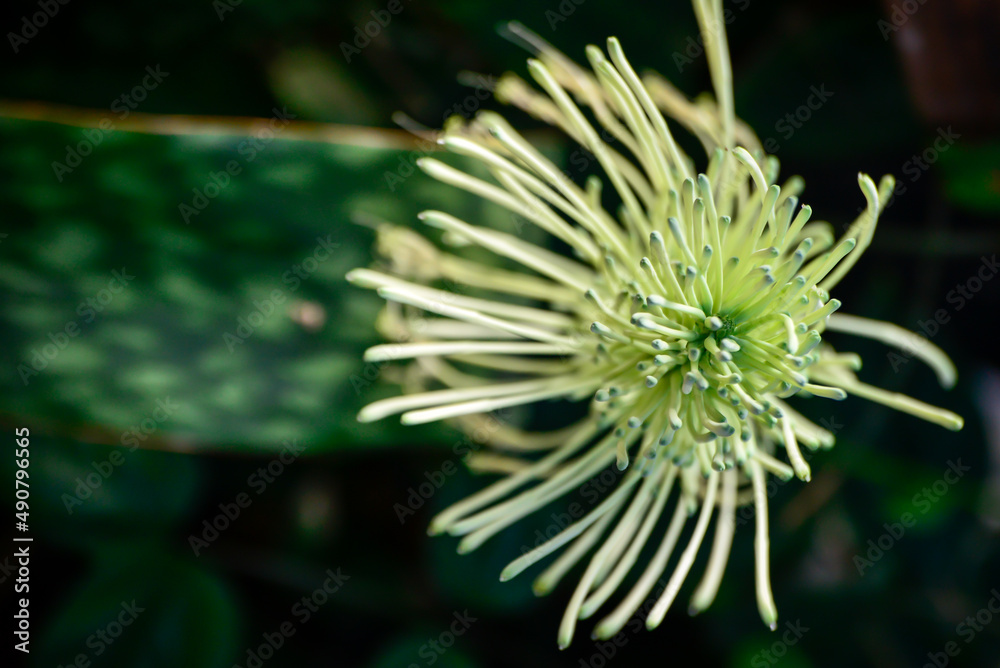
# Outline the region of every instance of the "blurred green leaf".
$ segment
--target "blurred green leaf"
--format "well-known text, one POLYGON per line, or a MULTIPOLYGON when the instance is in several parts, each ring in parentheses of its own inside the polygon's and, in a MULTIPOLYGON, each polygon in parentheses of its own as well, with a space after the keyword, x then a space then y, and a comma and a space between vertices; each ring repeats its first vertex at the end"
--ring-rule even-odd
POLYGON ((382 369, 360 362, 363 349, 379 340, 372 322, 381 302, 373 293, 348 286, 343 275, 352 268, 370 264, 371 230, 349 222, 357 212, 408 225, 418 211, 432 204, 473 220, 502 216, 497 210, 484 214, 484 202, 425 177, 413 164, 424 153, 363 145, 362 137, 349 146, 225 137, 166 137, 110 133, 68 173, 55 174, 51 165, 88 143, 82 131, 40 123, 0 121, 0 139, 8 149, 0 156, 0 198, 11 217, 28 223, 3 241, 0 283, 12 296, 1 306, 0 385, 8 398, 4 410, 31 418, 59 433, 79 434, 84 425, 98 424, 117 435, 144 422, 155 429, 150 441, 171 449, 278 449, 284 440, 309 439, 322 449, 405 443, 421 431, 403 433, 393 420, 360 428, 354 417, 376 387, 382 369), (177 406, 168 419, 150 421, 158 401, 177 406))
POLYGON ((167 554, 161 545, 131 545, 110 549, 98 560, 89 576, 69 597, 68 601, 45 626, 32 657, 37 666, 71 665, 82 654, 95 665, 143 667, 172 665, 193 668, 220 668, 230 666, 239 651, 240 635, 237 608, 229 589, 212 574, 167 554))
POLYGON ((1000 142, 992 142, 979 145, 954 144, 947 150, 940 153, 939 163, 943 175, 945 192, 949 200, 957 205, 973 211, 985 214, 993 214, 1000 213, 1000 142))

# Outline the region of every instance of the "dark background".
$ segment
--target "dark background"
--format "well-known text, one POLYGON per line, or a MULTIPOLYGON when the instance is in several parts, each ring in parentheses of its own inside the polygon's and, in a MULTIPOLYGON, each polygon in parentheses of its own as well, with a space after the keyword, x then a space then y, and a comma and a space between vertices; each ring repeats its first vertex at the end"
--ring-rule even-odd
MULTIPOLYGON (((787 647, 758 620, 753 595, 752 522, 739 529, 719 600, 694 620, 679 601, 658 631, 623 634, 620 646, 594 645, 584 621, 570 650, 557 652, 554 634, 573 579, 544 600, 531 596, 529 574, 500 585, 498 571, 553 520, 543 512, 460 558, 453 539, 425 537, 431 514, 485 484, 461 469, 453 448, 463 437, 446 427, 402 428, 393 421, 360 426, 353 417, 365 402, 396 392, 386 372, 361 363, 361 351, 375 342, 376 296, 345 285, 344 272, 371 262, 371 230, 350 220, 362 213, 406 224, 432 205, 484 223, 504 215, 410 170, 426 147, 393 126, 394 110, 432 127, 477 91, 455 80, 462 69, 492 75, 523 70, 524 53, 496 35, 497 21, 517 18, 581 62, 585 45, 616 34, 636 68, 652 67, 692 95, 710 86, 692 11, 686 2, 408 2, 349 63, 344 48, 386 3, 317 1, 127 3, 71 0, 15 50, 10 35, 41 9, 34 2, 5 5, 0 85, 0 241, 3 480, 13 480, 13 429, 31 429, 31 666, 69 665, 81 653, 96 666, 247 666, 247 654, 288 620, 296 630, 263 666, 457 667, 651 665, 922 666, 953 641, 960 652, 948 665, 996 667, 1000 650, 998 614, 970 637, 959 623, 983 610, 1000 589, 1000 379, 997 341, 999 281, 986 280, 970 299, 953 297, 1000 247, 1000 187, 998 10, 988 2, 728 2, 738 112, 764 139, 774 138, 785 175, 802 174, 816 218, 843 225, 864 205, 855 173, 893 173, 905 187, 884 215, 871 250, 836 291, 845 311, 921 330, 956 360, 960 383, 947 394, 919 362, 890 359, 882 346, 836 334, 830 339, 867 360, 862 379, 961 412, 967 428, 956 434, 857 399, 801 402, 803 412, 837 425, 837 447, 813 458, 814 481, 781 485, 771 499, 772 572, 780 619, 809 630, 787 647), (350 578, 305 624, 292 607, 322 586, 328 568, 350 578), (856 561, 906 512, 917 522, 861 574, 856 561), (251 503, 195 556, 190 540, 239 497, 251 503), (314 125, 285 125, 275 140, 246 144, 260 128, 240 118, 270 119, 278 108, 314 125), (241 170, 187 223, 181 211, 234 159, 241 170), (168 74, 125 119, 115 102, 158 66, 168 74), (226 338, 276 289, 283 302, 240 344, 226 338), (133 598, 144 611, 108 646, 93 640, 133 598), (815 85, 834 94, 791 134, 781 120, 805 104, 815 85), (254 472, 273 463, 287 441, 306 450, 264 486, 254 472), (442 655, 424 645, 447 631, 456 613, 476 618, 442 655), (397 507, 428 479, 443 483, 401 523, 397 507), (53 168, 72 148, 96 143, 68 174, 53 168), (971 469, 939 495, 946 470, 957 460, 971 469), (105 292, 115 269, 136 277, 119 293, 105 292), (958 139, 938 145, 923 168, 914 159, 951 131, 958 139), (23 373, 46 348, 52 354, 38 374, 23 373), (323 244, 337 246, 327 260, 304 264, 323 244), (298 284, 286 278, 295 266, 310 267, 298 284), (157 421, 157 400, 176 407, 157 421), (148 432, 133 451, 128 431, 148 432)), ((11 547, 2 547, 2 595, 12 609, 11 547)), ((574 149, 540 128, 536 138, 563 160, 574 149)), ((512 110, 510 120, 528 129, 536 123, 512 110)), ((3 494, 3 511, 13 513, 13 491, 3 494)))

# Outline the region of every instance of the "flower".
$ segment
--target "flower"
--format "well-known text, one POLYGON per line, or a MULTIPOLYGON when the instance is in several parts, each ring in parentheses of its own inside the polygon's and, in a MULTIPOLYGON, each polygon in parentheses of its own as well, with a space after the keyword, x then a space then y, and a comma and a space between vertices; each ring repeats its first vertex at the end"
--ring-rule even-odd
POLYGON ((941 350, 894 325, 841 314, 830 292, 862 255, 895 182, 887 175, 878 186, 865 174, 857 179, 868 206, 838 242, 829 223, 810 222, 811 209, 797 202, 805 184, 796 176, 777 186, 778 162, 734 115, 730 67, 720 0, 694 0, 716 94, 690 102, 656 74, 639 79, 615 38, 585 51, 593 72, 584 70, 518 24, 509 25, 510 33, 538 55, 527 64, 540 92, 512 74, 503 76, 496 96, 555 127, 580 144, 604 174, 579 186, 495 112, 448 121, 438 143, 482 167, 489 180, 428 157, 418 163, 429 175, 497 204, 544 233, 539 243, 431 210, 419 215, 455 253, 447 252, 411 231, 384 225, 377 240, 389 270, 356 269, 347 278, 389 301, 379 325, 396 342, 372 347, 364 358, 373 362, 412 359, 403 382, 411 393, 369 404, 358 417, 363 422, 401 413, 406 425, 453 419, 465 430, 484 432, 493 448, 470 458, 470 466, 507 475, 435 517, 429 531, 463 536, 458 551, 473 550, 493 535, 614 466, 622 472, 614 489, 582 518, 509 564, 500 577, 505 581, 559 550, 562 554, 535 580, 535 593, 548 593, 572 567, 590 555, 558 630, 559 646, 569 645, 578 619, 588 618, 604 605, 634 570, 641 571, 623 598, 595 627, 596 638, 615 636, 652 593, 688 523, 695 525, 646 619, 648 629, 660 624, 694 563, 714 516, 716 524, 706 571, 690 602, 692 613, 707 608, 716 595, 728 560, 738 505, 755 504, 756 599, 763 622, 775 629, 777 614, 769 581, 766 476, 811 478, 802 449, 830 448, 835 435, 798 414, 786 400, 796 394, 841 400, 852 393, 955 430, 963 426, 959 415, 859 381, 860 357, 837 352, 822 339, 825 330, 848 332, 904 347, 930 364, 946 387, 955 384, 955 369, 941 350), (587 415, 562 430, 534 434, 485 417, 489 412, 556 399, 589 402, 587 415), (684 127, 702 143, 709 159, 702 174, 676 143, 671 125, 684 127), (620 206, 616 217, 604 208, 607 183, 620 206), (652 559, 639 569, 636 562, 647 543, 657 546, 652 559))

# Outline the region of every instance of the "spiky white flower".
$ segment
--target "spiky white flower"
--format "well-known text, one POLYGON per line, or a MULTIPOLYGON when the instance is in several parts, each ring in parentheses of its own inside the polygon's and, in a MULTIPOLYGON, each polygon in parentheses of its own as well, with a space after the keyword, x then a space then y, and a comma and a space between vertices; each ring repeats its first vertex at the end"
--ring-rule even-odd
POLYGON ((591 555, 559 627, 559 645, 569 645, 577 621, 595 614, 633 571, 647 542, 659 545, 625 596, 595 627, 599 639, 614 636, 652 593, 692 516, 694 527, 645 623, 651 629, 661 622, 693 565, 713 517, 717 515, 707 569, 690 602, 692 612, 704 610, 716 595, 729 555, 738 505, 755 503, 757 600, 761 617, 774 629, 777 617, 769 580, 766 476, 811 478, 801 447, 831 448, 835 435, 798 414, 785 400, 797 394, 840 400, 855 394, 952 429, 962 428, 960 416, 858 380, 859 356, 837 353, 821 339, 825 330, 845 331, 904 347, 930 364, 946 387, 955 383, 955 370, 941 350, 893 325, 834 313, 841 304, 829 294, 871 241, 880 209, 893 191, 893 178, 857 178, 868 206, 838 242, 829 223, 810 222, 811 209, 797 202, 804 185, 797 176, 777 186, 778 163, 734 115, 729 61, 720 0, 694 0, 717 97, 690 102, 656 74, 639 78, 612 37, 606 53, 591 45, 586 52, 593 72, 587 72, 516 23, 509 30, 539 56, 527 65, 541 93, 511 74, 502 78, 496 95, 561 130, 592 154, 621 205, 616 217, 605 209, 604 180, 591 176, 583 189, 494 112, 480 112, 470 124, 454 119, 439 137, 444 149, 479 162, 493 179, 484 180, 429 157, 419 163, 428 174, 505 208, 543 230, 571 256, 434 210, 419 216, 457 250, 476 245, 506 262, 488 264, 443 251, 408 230, 386 226, 380 229, 379 248, 389 261, 389 273, 359 268, 348 275, 353 283, 376 290, 391 303, 381 322, 384 333, 400 342, 373 347, 364 356, 370 361, 413 359, 407 383, 415 393, 372 403, 358 417, 365 422, 400 413, 406 425, 452 418, 467 430, 483 429, 490 411, 555 399, 590 400, 588 415, 563 430, 536 435, 492 422, 489 441, 499 451, 475 455, 469 464, 507 477, 436 516, 429 531, 464 536, 458 549, 465 553, 530 513, 580 487, 612 465, 624 472, 613 491, 584 517, 504 568, 503 581, 567 546, 535 582, 536 593, 547 593, 579 560, 591 555), (704 146, 709 162, 701 174, 675 141, 671 124, 688 129, 704 146))

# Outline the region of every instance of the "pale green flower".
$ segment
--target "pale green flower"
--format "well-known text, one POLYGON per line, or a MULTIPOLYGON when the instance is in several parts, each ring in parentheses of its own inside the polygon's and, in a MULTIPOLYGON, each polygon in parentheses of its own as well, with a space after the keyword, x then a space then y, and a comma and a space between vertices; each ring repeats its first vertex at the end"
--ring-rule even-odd
POLYGON ((693 613, 707 608, 715 597, 729 556, 738 505, 755 503, 757 608, 772 629, 777 618, 769 581, 766 474, 810 480, 810 469, 799 448, 829 448, 834 434, 802 417, 785 401, 796 394, 840 400, 853 393, 954 430, 963 426, 959 415, 858 381, 859 356, 836 352, 821 339, 826 329, 848 332, 904 347, 930 364, 946 387, 955 383, 954 367, 940 349, 891 324, 838 314, 831 291, 868 246, 894 181, 887 175, 877 187, 866 174, 858 177, 868 207, 838 242, 829 223, 810 221, 811 209, 797 202, 805 183, 796 176, 777 186, 778 163, 734 114, 729 60, 720 0, 695 0, 716 95, 690 102, 659 76, 637 77, 615 38, 608 39, 607 55, 592 45, 586 51, 592 70, 587 72, 516 23, 509 30, 538 55, 527 66, 541 93, 511 74, 502 78, 496 96, 562 130, 591 153, 607 179, 592 177, 581 188, 494 112, 482 112, 469 124, 455 118, 439 137, 445 149, 480 162, 492 180, 484 180, 428 157, 419 164, 429 175, 493 202, 535 225, 572 252, 566 254, 432 210, 420 215, 456 253, 445 252, 408 230, 382 226, 378 242, 390 271, 354 270, 348 278, 390 301, 379 325, 395 343, 373 347, 365 355, 370 362, 412 359, 403 382, 412 393, 370 404, 358 417, 364 422, 400 413, 406 425, 452 418, 464 429, 487 435, 494 450, 471 457, 474 468, 504 473, 506 477, 436 516, 429 531, 464 536, 458 551, 466 553, 523 517, 575 490, 614 463, 623 472, 614 490, 597 506, 549 541, 514 560, 500 575, 504 581, 566 546, 535 582, 536 593, 548 593, 575 564, 590 556, 558 630, 559 646, 569 645, 577 621, 597 613, 635 569, 639 578, 594 629, 599 639, 614 636, 652 593, 688 524, 695 525, 646 621, 650 629, 660 624, 694 562, 714 515, 716 522, 707 569, 689 604, 693 613), (558 432, 528 433, 486 418, 491 411, 554 399, 590 402, 588 416, 558 432), (701 141, 708 157, 704 173, 677 146, 672 133, 680 125, 701 141), (468 245, 502 258, 491 265, 462 256, 468 245), (659 546, 649 564, 635 564, 646 543, 659 546), (607 211, 602 201, 619 200, 617 216, 607 211))

